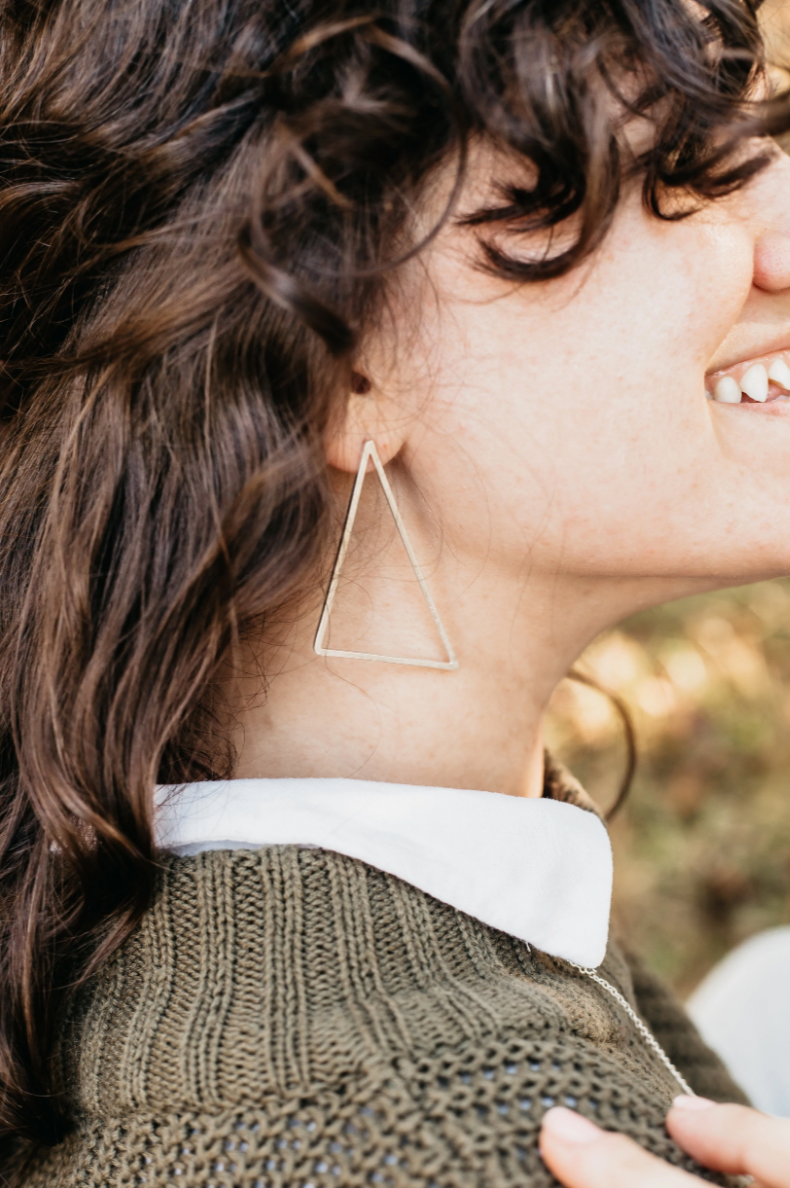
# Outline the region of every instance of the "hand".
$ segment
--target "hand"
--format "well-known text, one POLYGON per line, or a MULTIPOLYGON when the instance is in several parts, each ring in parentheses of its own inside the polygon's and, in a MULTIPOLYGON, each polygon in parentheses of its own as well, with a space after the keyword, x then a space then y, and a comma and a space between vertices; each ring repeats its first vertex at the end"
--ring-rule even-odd
MULTIPOLYGON (((679 1146, 707 1168, 731 1174, 753 1176, 756 1188, 790 1188, 790 1120, 776 1119, 739 1105, 719 1105, 699 1097, 677 1097, 667 1117, 667 1129, 679 1146)), ((540 1140, 540 1150, 545 1163, 566 1188, 700 1188, 707 1182, 648 1153, 626 1136, 604 1131, 571 1110, 559 1107, 548 1111, 544 1119, 540 1140)))

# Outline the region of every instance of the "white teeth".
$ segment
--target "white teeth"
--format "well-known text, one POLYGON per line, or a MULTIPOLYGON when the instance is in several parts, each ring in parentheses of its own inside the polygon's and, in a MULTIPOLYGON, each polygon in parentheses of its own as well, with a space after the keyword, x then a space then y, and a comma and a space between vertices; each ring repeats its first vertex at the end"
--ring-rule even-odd
POLYGON ((768 394, 768 372, 763 364, 753 364, 742 377, 740 383, 740 390, 752 399, 758 402, 766 402, 768 394))
POLYGON ((790 366, 782 359, 778 357, 771 365, 768 371, 768 378, 773 381, 786 390, 790 390, 790 366))
POLYGON ((713 399, 718 402, 736 404, 741 402, 741 388, 737 382, 730 376, 723 376, 716 384, 714 390, 713 399))

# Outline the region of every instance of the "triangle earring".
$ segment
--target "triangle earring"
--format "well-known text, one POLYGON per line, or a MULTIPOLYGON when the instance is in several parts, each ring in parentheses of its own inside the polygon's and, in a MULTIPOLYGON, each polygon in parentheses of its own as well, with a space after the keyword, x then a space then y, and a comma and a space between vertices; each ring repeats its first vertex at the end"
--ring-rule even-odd
POLYGON ((314 642, 314 652, 322 656, 365 660, 453 671, 458 669, 459 663, 430 592, 426 579, 417 560, 392 490, 374 442, 370 439, 365 444, 356 477, 335 562, 323 606, 314 642), (413 657, 394 656, 327 648, 324 644, 329 625, 329 621, 359 504, 369 459, 372 459, 389 507, 423 596, 447 654, 447 660, 436 660, 413 657))

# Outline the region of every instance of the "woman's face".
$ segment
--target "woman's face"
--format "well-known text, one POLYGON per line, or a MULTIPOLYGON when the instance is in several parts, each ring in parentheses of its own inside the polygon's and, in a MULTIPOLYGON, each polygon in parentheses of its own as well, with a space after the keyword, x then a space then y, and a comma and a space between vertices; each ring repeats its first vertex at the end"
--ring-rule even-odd
MULTIPOLYGON (((494 569, 504 577, 600 580, 623 595, 612 615, 705 587, 740 583, 790 572, 790 399, 773 399, 783 390, 771 380, 768 402, 723 403, 709 398, 723 374, 731 378, 718 392, 731 397, 754 363, 772 367, 790 385, 790 159, 777 151, 774 162, 744 190, 677 222, 660 221, 644 210, 638 189, 624 198, 610 233, 595 257, 568 276, 538 285, 514 286, 479 269, 474 230, 450 224, 405 275, 399 292, 405 319, 418 310, 416 330, 401 332, 391 355, 371 342, 370 373, 389 440, 396 438, 405 470, 441 527, 442 545, 468 573, 494 569)), ((472 167, 473 186, 483 192, 489 176, 483 155, 472 167)), ((744 383, 758 397, 764 374, 758 367, 744 383)), ((481 194, 472 194, 461 205, 474 205, 481 194)))

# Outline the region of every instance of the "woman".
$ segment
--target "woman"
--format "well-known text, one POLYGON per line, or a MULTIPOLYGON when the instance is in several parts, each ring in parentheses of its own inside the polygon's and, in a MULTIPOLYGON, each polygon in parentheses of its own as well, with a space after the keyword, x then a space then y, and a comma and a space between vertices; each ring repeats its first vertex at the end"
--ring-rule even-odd
POLYGON ((790 128, 788 101, 762 99, 761 43, 751 0, 589 2, 348 3, 343 0, 11 0, 1 8, 3 378, 0 685, 2 715, 0 1150, 8 1183, 30 1185, 499 1185, 549 1182, 537 1148, 542 1115, 556 1103, 636 1139, 650 1153, 699 1171, 663 1127, 678 1088, 729 1101, 740 1094, 673 1000, 607 934, 611 869, 607 835, 580 787, 542 756, 541 724, 552 691, 589 640, 623 616, 667 598, 789 571, 790 165, 766 136, 790 128))

